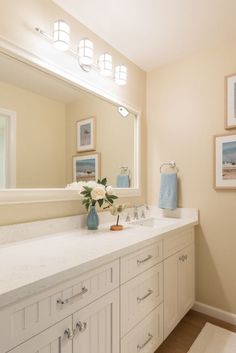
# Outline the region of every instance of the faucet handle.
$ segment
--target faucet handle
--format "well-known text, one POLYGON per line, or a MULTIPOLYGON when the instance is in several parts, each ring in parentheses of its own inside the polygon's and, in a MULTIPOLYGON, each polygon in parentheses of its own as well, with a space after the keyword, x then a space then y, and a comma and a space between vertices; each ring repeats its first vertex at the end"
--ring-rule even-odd
POLYGON ((129 212, 128 212, 126 216, 125 222, 131 222, 131 220, 129 212))
POLYGON ((142 209, 141 218, 146 218, 145 211, 146 210, 142 209))

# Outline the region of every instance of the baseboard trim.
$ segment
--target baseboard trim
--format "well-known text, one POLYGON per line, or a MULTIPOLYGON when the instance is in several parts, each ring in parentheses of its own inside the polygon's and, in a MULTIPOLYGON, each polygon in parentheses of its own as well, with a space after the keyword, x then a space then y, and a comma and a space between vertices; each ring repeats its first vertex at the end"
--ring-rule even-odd
POLYGON ((212 306, 210 306, 200 302, 195 302, 195 303, 192 309, 196 311, 213 317, 223 321, 227 322, 231 324, 236 325, 236 314, 231 313, 217 308, 212 306))

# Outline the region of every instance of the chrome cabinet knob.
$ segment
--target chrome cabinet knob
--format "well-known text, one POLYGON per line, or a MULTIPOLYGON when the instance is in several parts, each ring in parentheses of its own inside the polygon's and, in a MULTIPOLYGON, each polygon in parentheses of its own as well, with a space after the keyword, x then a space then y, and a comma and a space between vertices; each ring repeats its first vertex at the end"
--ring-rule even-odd
POLYGON ((71 329, 69 328, 65 330, 64 335, 66 335, 69 340, 72 340, 74 337, 74 331, 71 329))
POLYGON ((87 324, 88 323, 84 322, 79 321, 78 323, 77 321, 76 328, 77 330, 82 333, 83 332, 87 329, 87 324))

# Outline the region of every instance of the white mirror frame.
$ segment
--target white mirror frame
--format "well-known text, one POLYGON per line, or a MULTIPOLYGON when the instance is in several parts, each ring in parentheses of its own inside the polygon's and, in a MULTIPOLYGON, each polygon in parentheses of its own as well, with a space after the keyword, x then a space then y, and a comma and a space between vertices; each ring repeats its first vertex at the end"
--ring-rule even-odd
MULTIPOLYGON (((0 54, 4 54, 49 74, 85 91, 92 93, 105 100, 118 106, 124 106, 132 113, 136 115, 134 137, 135 144, 134 149, 134 182, 135 188, 115 188, 118 197, 136 197, 141 195, 141 150, 140 146, 141 142, 141 133, 140 128, 141 110, 138 108, 129 104, 118 97, 100 88, 100 87, 87 82, 68 70, 65 70, 53 63, 45 61, 45 59, 37 56, 26 50, 18 46, 4 38, 0 37, 0 54)), ((44 202, 75 200, 80 200, 81 198, 75 190, 51 188, 46 189, 0 189, 0 205, 9 204, 44 202)))

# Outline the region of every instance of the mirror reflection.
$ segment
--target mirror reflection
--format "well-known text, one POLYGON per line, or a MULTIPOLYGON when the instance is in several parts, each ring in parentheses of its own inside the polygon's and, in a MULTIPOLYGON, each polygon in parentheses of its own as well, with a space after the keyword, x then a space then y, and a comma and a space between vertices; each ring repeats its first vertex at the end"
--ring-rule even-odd
POLYGON ((124 107, 119 107, 94 95, 81 90, 58 79, 16 60, 0 54, 0 188, 63 188, 74 181, 82 181, 95 180, 101 177, 107 177, 108 183, 116 187, 135 187, 134 183, 135 177, 134 173, 136 116, 124 107))

